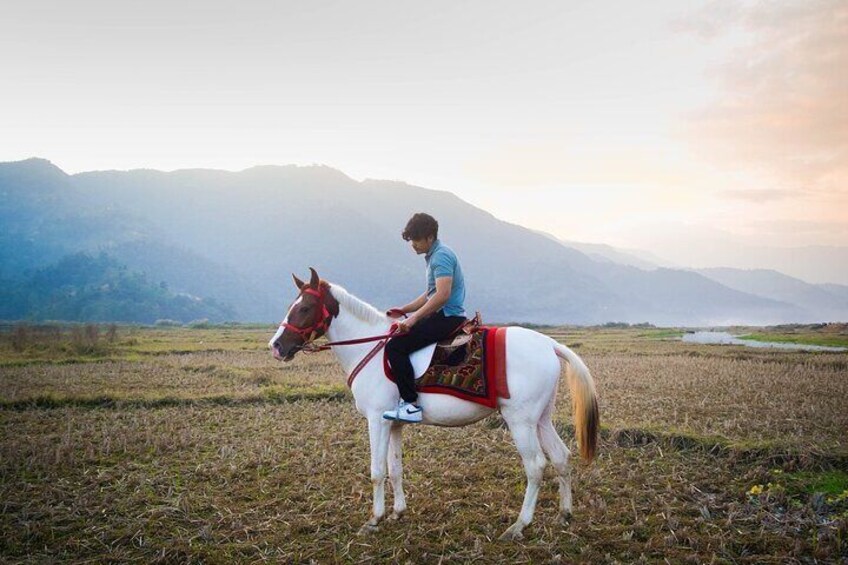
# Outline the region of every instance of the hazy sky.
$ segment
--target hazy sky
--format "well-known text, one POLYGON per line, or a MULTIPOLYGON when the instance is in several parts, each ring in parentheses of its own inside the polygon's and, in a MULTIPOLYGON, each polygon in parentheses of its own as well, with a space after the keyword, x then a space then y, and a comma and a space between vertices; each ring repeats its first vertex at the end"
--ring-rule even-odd
POLYGON ((0 162, 40 155, 69 172, 102 169, 211 167, 236 170, 259 164, 324 163, 357 178, 389 178, 450 191, 504 219, 571 239, 643 247, 679 228, 701 233, 716 229, 739 234, 749 243, 848 245, 848 0, 792 2, 536 2, 456 1, 445 2, 117 1, 10 1, 0 6, 0 162))

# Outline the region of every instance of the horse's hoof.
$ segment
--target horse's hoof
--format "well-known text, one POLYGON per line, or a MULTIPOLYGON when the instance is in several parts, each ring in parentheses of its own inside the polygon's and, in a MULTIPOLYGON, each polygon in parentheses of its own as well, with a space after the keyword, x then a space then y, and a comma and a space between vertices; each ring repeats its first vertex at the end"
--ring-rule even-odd
POLYGON ((523 534, 521 530, 517 525, 513 525, 504 532, 499 538, 499 540, 504 541, 514 541, 523 539, 523 534))
POLYGON ((572 518, 572 514, 569 510, 564 512, 559 513, 559 519, 560 523, 564 526, 568 526, 569 525, 572 518))
POLYGON ((400 519, 403 515, 405 511, 394 511, 388 518, 389 520, 396 521, 400 519))
POLYGON ((379 532, 379 527, 376 525, 370 523, 366 523, 359 529, 358 534, 361 535, 370 535, 379 532))

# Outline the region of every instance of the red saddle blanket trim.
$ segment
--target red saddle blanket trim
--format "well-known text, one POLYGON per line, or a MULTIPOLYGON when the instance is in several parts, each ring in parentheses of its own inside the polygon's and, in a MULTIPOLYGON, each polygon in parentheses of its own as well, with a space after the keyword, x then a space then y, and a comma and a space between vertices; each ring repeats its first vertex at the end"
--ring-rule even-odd
POLYGON ((492 344, 487 343, 487 351, 492 351, 493 359, 490 360, 489 367, 494 373, 494 377, 495 389, 498 397, 510 399, 507 381, 506 366, 506 340, 507 328, 491 328, 486 339, 492 339, 492 344))
MULTIPOLYGON (((486 386, 486 392, 485 396, 469 394, 457 388, 440 384, 423 385, 416 383, 416 389, 420 392, 442 394, 446 394, 492 408, 497 408, 497 398, 510 398, 506 377, 506 328, 496 327, 480 327, 478 331, 484 332, 484 354, 483 361, 486 386)), ((388 379, 395 382, 385 351, 383 357, 383 365, 385 374, 388 379)))

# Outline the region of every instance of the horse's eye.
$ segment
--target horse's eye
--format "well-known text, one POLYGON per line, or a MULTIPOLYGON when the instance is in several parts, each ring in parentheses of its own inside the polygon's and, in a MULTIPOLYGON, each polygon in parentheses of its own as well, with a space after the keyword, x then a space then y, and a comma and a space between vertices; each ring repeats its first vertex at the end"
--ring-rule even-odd
POLYGON ((303 305, 299 307, 299 309, 301 312, 305 312, 305 311, 309 310, 310 306, 303 305))

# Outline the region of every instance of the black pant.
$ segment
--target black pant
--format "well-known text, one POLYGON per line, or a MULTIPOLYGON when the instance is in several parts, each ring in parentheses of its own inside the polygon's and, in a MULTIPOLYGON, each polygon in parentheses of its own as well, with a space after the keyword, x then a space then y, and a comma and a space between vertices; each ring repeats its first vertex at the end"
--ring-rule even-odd
POLYGON ((467 318, 460 316, 445 316, 444 312, 440 310, 415 324, 407 334, 390 339, 386 345, 386 352, 401 396, 405 402, 415 402, 418 396, 415 388, 414 371, 408 354, 447 337, 459 327, 467 318))

